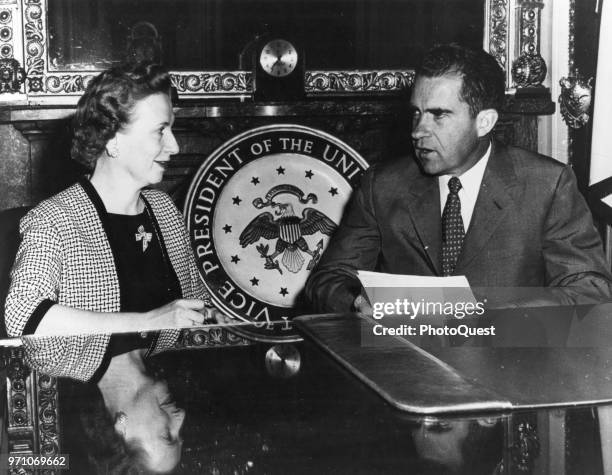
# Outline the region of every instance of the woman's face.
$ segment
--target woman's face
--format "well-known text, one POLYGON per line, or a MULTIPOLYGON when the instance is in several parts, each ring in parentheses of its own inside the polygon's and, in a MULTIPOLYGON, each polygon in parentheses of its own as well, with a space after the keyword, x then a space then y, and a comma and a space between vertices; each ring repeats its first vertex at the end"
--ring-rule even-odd
POLYGON ((127 406, 122 408, 127 417, 125 424, 125 439, 128 444, 135 444, 142 448, 146 454, 147 466, 152 469, 162 472, 170 471, 177 466, 180 460, 183 441, 179 433, 185 418, 185 411, 177 407, 170 393, 166 382, 149 380, 151 381, 139 389, 135 396, 127 406))
POLYGON ((178 153, 179 148, 171 128, 174 120, 174 116, 169 96, 162 93, 156 93, 137 101, 132 111, 130 121, 125 127, 118 131, 114 139, 117 143, 118 155, 110 160, 114 166, 118 166, 135 184, 139 188, 160 182, 168 165, 171 155, 178 153))

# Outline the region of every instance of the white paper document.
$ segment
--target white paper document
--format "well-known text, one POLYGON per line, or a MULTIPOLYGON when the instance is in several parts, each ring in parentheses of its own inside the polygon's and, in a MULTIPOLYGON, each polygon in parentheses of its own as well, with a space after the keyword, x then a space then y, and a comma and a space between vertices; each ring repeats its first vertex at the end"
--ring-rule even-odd
POLYGON ((414 287, 418 288, 435 287, 441 288, 450 287, 470 287, 469 283, 466 276, 452 276, 444 277, 428 276, 410 275, 392 274, 368 271, 358 271, 358 277, 364 288, 371 287, 414 287))
POLYGON ((367 271, 358 271, 358 276, 371 304, 384 308, 385 304, 389 306, 401 302, 421 303, 421 308, 441 309, 445 308, 465 308, 466 305, 475 306, 477 301, 465 276, 434 277, 430 276, 408 275, 389 274, 367 271))

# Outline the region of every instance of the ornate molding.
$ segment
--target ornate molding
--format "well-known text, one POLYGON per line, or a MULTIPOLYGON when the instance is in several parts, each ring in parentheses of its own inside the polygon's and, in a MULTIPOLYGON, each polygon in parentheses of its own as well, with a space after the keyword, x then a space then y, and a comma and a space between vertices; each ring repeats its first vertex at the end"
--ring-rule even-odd
POLYGON ((187 96, 192 95, 243 95, 252 93, 252 73, 249 71, 212 71, 208 72, 190 72, 186 73, 176 72, 171 72, 171 80, 173 85, 179 94, 187 96))
POLYGON ((43 15, 42 0, 23 0, 24 4, 24 8, 23 12, 24 18, 23 22, 24 26, 25 44, 24 52, 25 54, 25 67, 28 77, 26 89, 26 93, 31 94, 44 93, 43 76, 46 71, 45 57, 46 43, 46 33, 43 15))
MULTIPOLYGON (((558 99, 560 106, 561 114, 567 126, 571 129, 579 129, 586 125, 590 119, 593 78, 586 79, 581 76, 575 65, 575 23, 576 5, 575 0, 569 0, 569 19, 568 50, 568 70, 571 76, 562 78, 558 81, 561 86, 561 93, 558 99)), ((568 154, 571 156, 573 138, 570 133, 568 144, 568 154)))
POLYGON ((14 32, 15 30, 13 9, 6 7, 1 7, 0 3, 0 58, 5 59, 12 58, 14 54, 14 48, 13 44, 14 40, 14 32))
POLYGON ((520 56, 513 62, 512 69, 512 77, 515 85, 519 87, 541 87, 542 83, 546 76, 547 70, 546 64, 540 53, 540 26, 541 10, 544 5, 541 1, 523 0, 520 6, 519 41, 519 48, 520 56))
MULTIPOLYGON (((568 71, 571 73, 575 71, 575 21, 576 7, 575 0, 569 0, 568 25, 568 67, 568 71)), ((572 163, 574 139, 573 135, 568 129, 567 144, 567 155, 569 158, 571 164, 572 163)), ((559 101, 561 105, 561 100, 559 100, 559 101)), ((574 127, 570 127, 570 129, 574 127)), ((562 116, 563 118, 563 111, 562 116)))
POLYGON ((225 328, 213 328, 183 329, 176 345, 177 349, 209 348, 233 346, 244 346, 253 344, 253 341, 226 330, 225 328))
MULTIPOLYGON (((58 72, 50 71, 46 45, 47 35, 44 15, 47 0, 22 0, 25 6, 23 16, 26 43, 25 47, 27 79, 27 92, 30 97, 51 95, 56 96, 79 96, 84 90, 91 79, 96 75, 98 71, 74 71, 58 72)), ((311 71, 306 73, 305 82, 306 91, 313 94, 356 93, 380 93, 399 92, 412 84, 414 71, 399 71, 385 70, 381 71, 311 71)), ((253 80, 251 71, 196 71, 190 72, 172 71, 171 76, 172 83, 181 97, 185 98, 196 97, 238 97, 253 94, 253 80)))
POLYGON ((487 5, 488 45, 488 50, 505 69, 508 63, 508 51, 509 11, 509 5, 508 0, 491 0, 487 5))
MULTIPOLYGON (((93 69, 59 71, 52 66, 47 46, 48 34, 46 22, 47 0, 1 0, 0 5, 0 57, 9 57, 15 51, 23 49, 23 64, 27 75, 25 90, 29 102, 56 103, 74 103, 84 90, 89 80, 99 72, 93 69), (9 22, 9 15, 14 20, 21 14, 18 22, 3 34, 3 25, 9 22), (23 41, 17 49, 10 43, 23 41), (24 35, 16 34, 23 24, 24 35), (11 15, 2 12, 11 10, 11 15)), ((539 12, 543 2, 512 0, 486 0, 484 46, 508 72, 514 58, 513 51, 519 51, 515 44, 521 43, 521 52, 539 48, 539 12), (520 6, 521 12, 520 19, 512 12, 520 6), (518 32, 517 22, 522 23, 524 27, 518 32)), ((414 76, 413 70, 379 70, 375 71, 307 71, 305 75, 305 90, 310 96, 381 94, 397 94, 412 84, 414 76)), ((251 95, 253 91, 252 72, 247 70, 232 71, 172 71, 172 81, 181 98, 237 98, 251 95)))
MULTIPOLYGON (((8 440, 8 450, 10 455, 38 455, 51 456, 60 454, 60 439, 57 379, 32 371, 25 365, 23 347, 6 349, 8 359, 7 372, 8 422, 7 426, 8 440)), ((55 470, 49 469, 44 472, 50 474, 60 473, 55 470)))
POLYGON ((18 0, 0 0, 0 94, 6 94, 14 96, 14 98, 3 96, 2 101, 20 99, 24 98, 19 96, 24 92, 23 85, 26 74, 20 63, 22 50, 21 29, 21 18, 18 0))
POLYGON ((90 80, 94 78, 96 74, 64 74, 60 75, 50 74, 44 78, 44 90, 50 94, 55 94, 80 95, 86 88, 90 80))
POLYGON ((575 17, 576 9, 575 0, 569 0, 569 24, 568 47, 568 71, 573 72, 575 69, 575 17))
POLYGON ((540 445, 535 417, 525 417, 526 420, 520 420, 518 416, 515 420, 513 430, 515 439, 512 445, 511 451, 512 463, 512 473, 520 473, 529 474, 533 472, 535 461, 540 454, 540 445))
POLYGON ((8 434, 9 454, 33 454, 37 450, 35 432, 35 419, 33 415, 34 402, 32 396, 32 381, 30 371, 23 362, 23 348, 10 348, 9 353, 9 360, 7 368, 7 406, 8 419, 7 430, 8 434))
MULTIPOLYGON (((305 91, 311 95, 369 93, 398 93, 410 87, 414 79, 414 70, 385 70, 381 71, 308 71, 305 75, 305 91)), ((196 97, 228 97, 250 95, 253 91, 251 71, 209 71, 207 72, 171 72, 171 82, 182 98, 196 97)), ((45 60, 37 56, 36 60, 32 59, 32 65, 28 71, 28 94, 79 95, 86 89, 88 82, 95 76, 89 71, 85 73, 39 74, 39 69, 45 60)), ((30 47, 38 53, 42 45, 33 39, 30 47)))
POLYGON ((36 373, 37 391, 37 417, 39 441, 39 455, 48 456, 59 455, 60 439, 57 379, 46 375, 36 373))
POLYGON ((540 21, 540 12, 544 5, 544 1, 528 0, 487 0, 486 5, 486 26, 484 47, 492 54, 506 71, 508 88, 509 92, 513 92, 513 87, 540 87, 542 82, 546 75, 546 65, 539 53, 541 28, 540 21))
POLYGON ((305 90, 307 94, 376 93, 400 92, 408 88, 414 83, 415 70, 381 70, 379 71, 308 71, 305 75, 305 90))
POLYGON ((520 48, 521 54, 536 54, 540 52, 540 40, 539 36, 540 28, 540 12, 544 5, 543 2, 537 1, 528 1, 528 0, 521 3, 520 13, 521 17, 520 28, 520 48))

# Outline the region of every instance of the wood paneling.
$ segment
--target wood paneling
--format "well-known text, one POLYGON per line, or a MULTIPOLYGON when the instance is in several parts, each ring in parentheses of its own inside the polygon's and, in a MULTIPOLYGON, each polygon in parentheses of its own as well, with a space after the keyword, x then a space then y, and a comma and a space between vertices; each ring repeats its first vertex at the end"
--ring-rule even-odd
MULTIPOLYGON (((202 104, 184 103, 175 108, 176 119, 174 129, 181 151, 173 159, 161 187, 171 195, 181 208, 193 175, 209 154, 226 141, 244 131, 264 125, 294 123, 316 128, 331 134, 342 140, 357 151, 371 164, 405 152, 410 148, 410 122, 404 101, 369 98, 360 100, 326 100, 268 104, 231 102, 216 104, 202 104)), ((0 209, 34 204, 73 183, 85 171, 69 158, 71 108, 6 110, 0 114, 0 209)), ((511 100, 508 107, 511 112, 503 115, 496 130, 496 136, 505 142, 518 145, 533 150, 537 149, 537 112, 550 113, 552 103, 526 107, 527 114, 521 112, 521 104, 511 100)))

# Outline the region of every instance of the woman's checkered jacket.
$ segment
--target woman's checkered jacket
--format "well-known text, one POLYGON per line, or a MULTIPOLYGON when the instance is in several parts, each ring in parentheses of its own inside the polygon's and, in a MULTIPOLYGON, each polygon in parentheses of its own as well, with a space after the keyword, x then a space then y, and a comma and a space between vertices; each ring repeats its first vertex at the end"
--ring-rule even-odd
MULTIPOLYGON (((41 203, 23 218, 20 225, 22 240, 11 275, 12 281, 6 301, 5 317, 8 334, 14 336, 32 333, 50 306, 55 303, 86 310, 101 312, 120 312, 120 288, 113 256, 104 226, 107 215, 103 204, 92 185, 84 179, 66 190, 41 203)), ((78 335, 63 337, 23 337, 28 362, 32 367, 52 376, 64 376, 82 380, 90 379, 103 360, 110 335, 78 335)), ((141 194, 159 232, 171 264, 178 278, 184 298, 209 299, 200 277, 182 217, 170 198, 165 193, 154 190, 143 190, 141 194)), ((180 332, 168 330, 161 333, 150 353, 155 353, 174 345, 180 332)))

